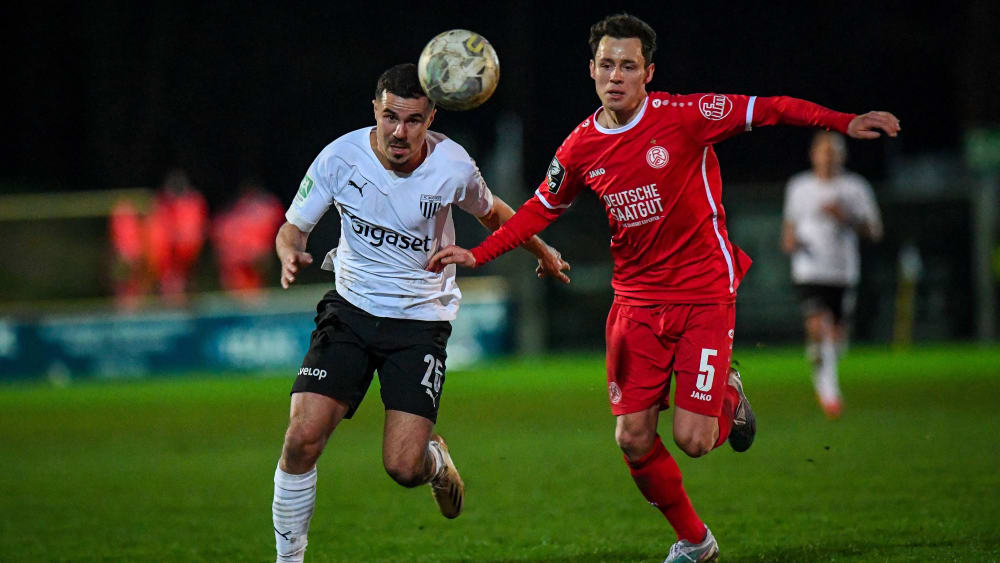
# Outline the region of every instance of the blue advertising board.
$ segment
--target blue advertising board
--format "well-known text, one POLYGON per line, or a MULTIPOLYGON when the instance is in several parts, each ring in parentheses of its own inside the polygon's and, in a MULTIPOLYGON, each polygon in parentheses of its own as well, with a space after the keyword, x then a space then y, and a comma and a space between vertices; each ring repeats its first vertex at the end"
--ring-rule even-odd
MULTIPOLYGON (((314 317, 314 303, 304 302, 294 307, 258 307, 251 310, 223 307, 123 314, 115 312, 43 315, 30 318, 9 316, 0 318, 0 379, 9 380, 48 377, 53 379, 138 377, 181 372, 287 371, 295 374, 307 350, 314 317)), ((466 294, 449 343, 449 368, 459 368, 488 357, 505 354, 510 351, 509 304, 504 291, 466 294)))

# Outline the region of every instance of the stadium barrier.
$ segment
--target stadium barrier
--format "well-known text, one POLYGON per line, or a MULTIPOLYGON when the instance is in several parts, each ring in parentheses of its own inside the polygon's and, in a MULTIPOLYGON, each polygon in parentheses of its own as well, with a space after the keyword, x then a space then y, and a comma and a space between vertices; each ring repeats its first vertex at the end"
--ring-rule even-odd
MULTIPOLYGON (((0 316, 0 380, 36 379, 46 377, 58 384, 75 379, 142 377, 185 372, 225 373, 250 371, 295 374, 307 349, 317 302, 330 285, 318 284, 296 288, 290 292, 269 291, 250 302, 222 293, 197 296, 186 310, 164 309, 125 313, 107 309, 74 313, 59 312, 0 316)), ((463 282, 463 303, 448 346, 448 368, 460 368, 483 359, 508 353, 511 347, 510 322, 511 306, 506 282, 496 277, 469 278, 463 282)))

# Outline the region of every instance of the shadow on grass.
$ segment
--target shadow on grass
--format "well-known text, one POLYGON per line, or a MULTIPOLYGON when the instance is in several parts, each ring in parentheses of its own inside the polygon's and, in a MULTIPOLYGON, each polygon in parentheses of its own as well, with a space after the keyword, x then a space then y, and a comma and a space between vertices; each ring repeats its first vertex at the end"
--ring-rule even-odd
MULTIPOLYGON (((782 547, 778 546, 773 549, 762 550, 752 555, 729 555, 723 550, 718 560, 727 563, 794 563, 832 561, 871 560, 875 561, 892 560, 901 557, 908 560, 914 556, 931 555, 938 550, 951 550, 957 547, 954 541, 916 541, 896 544, 877 543, 861 544, 854 542, 848 545, 831 546, 827 545, 803 545, 782 547)), ((478 560, 484 563, 510 563, 544 561, 546 563, 617 563, 658 561, 667 556, 665 552, 659 555, 637 550, 627 551, 610 551, 569 556, 486 559, 478 560)), ((991 551, 997 545, 983 545, 984 553, 991 551)))
POLYGON ((724 552, 720 554, 720 560, 729 563, 772 562, 776 563, 814 561, 872 560, 877 561, 918 558, 929 556, 940 552, 949 554, 949 558, 958 556, 956 560, 967 560, 954 551, 960 545, 953 541, 939 540, 937 541, 917 541, 898 543, 875 542, 868 544, 852 543, 848 545, 806 545, 778 547, 760 552, 750 556, 726 556, 724 552))
POLYGON ((633 551, 628 552, 622 551, 611 551, 602 553, 584 554, 538 558, 520 558, 486 559, 477 560, 481 563, 510 563, 543 561, 547 563, 616 563, 658 561, 666 556, 666 552, 659 556, 651 556, 649 552, 633 551))

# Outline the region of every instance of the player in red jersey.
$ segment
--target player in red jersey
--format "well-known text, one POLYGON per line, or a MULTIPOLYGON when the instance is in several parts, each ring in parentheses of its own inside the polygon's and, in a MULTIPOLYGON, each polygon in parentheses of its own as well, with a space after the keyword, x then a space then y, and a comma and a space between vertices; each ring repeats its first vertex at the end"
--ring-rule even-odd
POLYGON ((899 133, 899 122, 891 113, 844 114, 796 98, 711 94, 684 95, 645 91, 654 73, 655 32, 642 20, 625 14, 609 16, 590 28, 591 72, 602 106, 572 131, 557 151, 539 188, 511 219, 471 251, 452 245, 433 256, 427 267, 434 272, 452 262, 469 268, 481 265, 515 247, 553 222, 584 188, 593 190, 605 205, 612 235, 614 301, 607 322, 607 377, 612 412, 616 417, 616 438, 635 481, 645 498, 662 512, 678 534, 666 561, 708 561, 718 556, 717 542, 694 510, 682 486, 680 470, 656 434, 659 411, 668 407, 671 373, 676 373, 673 422, 673 440, 687 455, 698 458, 728 440, 735 451, 745 451, 754 439, 756 424, 737 372, 730 369, 736 290, 751 260, 728 239, 725 212, 721 203, 721 176, 713 144, 758 126, 780 124, 821 127, 866 140, 899 133))

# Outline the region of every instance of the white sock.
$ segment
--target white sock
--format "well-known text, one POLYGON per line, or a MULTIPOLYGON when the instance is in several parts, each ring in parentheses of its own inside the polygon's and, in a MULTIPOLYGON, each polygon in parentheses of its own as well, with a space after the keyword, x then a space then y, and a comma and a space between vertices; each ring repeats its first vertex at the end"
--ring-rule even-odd
POLYGON ((310 520, 315 506, 317 471, 315 467, 307 473, 296 475, 286 473, 277 467, 274 476, 274 494, 272 506, 272 515, 275 532, 277 563, 293 562, 302 563, 308 541, 307 536, 310 520))
POLYGON ((431 480, 434 480, 444 469, 445 465, 442 452, 437 442, 432 441, 428 443, 428 452, 433 462, 433 468, 431 474, 431 480))
POLYGON ((822 401, 832 402, 839 401, 841 395, 839 387, 838 376, 838 357, 836 343, 831 339, 824 339, 821 344, 820 348, 821 364, 817 391, 822 401))

